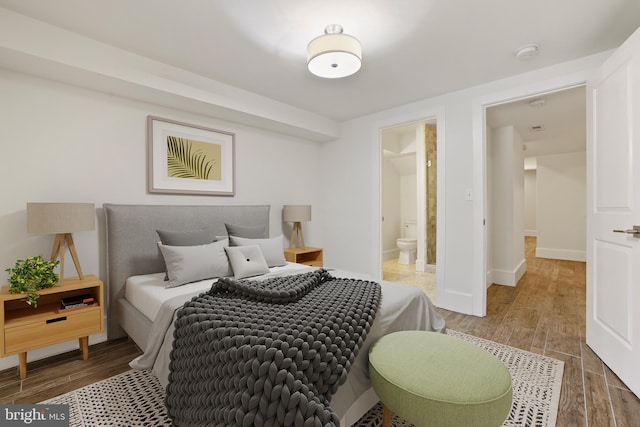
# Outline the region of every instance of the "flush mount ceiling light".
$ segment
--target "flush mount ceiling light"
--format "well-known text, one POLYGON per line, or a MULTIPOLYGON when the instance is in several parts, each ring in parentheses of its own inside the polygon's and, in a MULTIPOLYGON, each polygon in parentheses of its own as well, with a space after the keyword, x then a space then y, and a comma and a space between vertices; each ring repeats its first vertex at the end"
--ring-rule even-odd
POLYGON ((529 59, 537 55, 540 47, 536 44, 528 44, 518 48, 514 51, 514 55, 519 59, 524 60, 529 59))
POLYGON ((360 70, 362 55, 360 42, 354 37, 343 33, 343 28, 339 25, 334 24, 326 27, 325 34, 315 38, 309 43, 307 48, 308 54, 308 68, 311 73, 317 76, 325 78, 342 78, 353 74, 360 70))

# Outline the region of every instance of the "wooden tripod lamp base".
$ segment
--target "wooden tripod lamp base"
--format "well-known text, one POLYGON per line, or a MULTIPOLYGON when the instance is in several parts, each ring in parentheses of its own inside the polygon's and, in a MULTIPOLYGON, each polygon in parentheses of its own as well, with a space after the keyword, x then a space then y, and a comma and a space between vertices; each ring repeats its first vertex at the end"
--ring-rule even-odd
POLYGON ((298 247, 301 242, 302 248, 306 248, 305 244, 301 224, 302 221, 311 221, 311 205, 283 205, 283 222, 292 222, 293 226, 292 235, 291 234, 289 249, 294 248, 294 241, 296 242, 295 246, 298 247))
POLYGON ((64 276, 64 268, 65 246, 68 246, 72 259, 80 280, 84 280, 84 277, 71 233, 60 233, 55 236, 51 257, 51 262, 55 262, 59 257, 60 261, 60 273, 59 275, 61 281, 64 276))
POLYGON ((294 246, 294 241, 296 242, 295 247, 298 247, 300 242, 302 243, 302 248, 306 248, 305 244, 301 225, 301 222, 294 222, 292 234, 290 241, 289 249, 292 249, 294 246))

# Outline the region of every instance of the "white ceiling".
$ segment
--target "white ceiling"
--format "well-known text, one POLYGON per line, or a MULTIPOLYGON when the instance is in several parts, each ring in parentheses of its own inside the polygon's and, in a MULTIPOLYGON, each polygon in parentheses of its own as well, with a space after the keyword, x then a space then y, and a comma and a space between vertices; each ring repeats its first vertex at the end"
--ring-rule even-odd
POLYGON ((138 54, 194 72, 206 77, 340 121, 604 51, 618 47, 640 24, 640 1, 636 0, 336 0, 180 0, 120 0, 98 1, 76 0, 0 0, 2 7, 138 54), (334 22, 362 42, 363 66, 357 74, 340 80, 325 80, 311 75, 306 69, 306 44, 334 22), (526 61, 517 60, 513 54, 515 48, 528 43, 539 43, 540 55, 526 61))
POLYGON ((487 108, 486 116, 488 127, 495 128, 512 125, 522 138, 526 148, 525 157, 535 157, 545 155, 586 151, 586 90, 585 86, 581 86, 553 93, 542 94, 529 98, 487 108), (543 104, 536 106, 534 101, 539 101, 543 104))
MULTIPOLYGON (((544 155, 581 152, 586 150, 586 89, 583 85, 551 93, 546 93, 494 106, 488 107, 486 111, 487 128, 498 128, 506 126, 513 126, 524 142, 526 148, 525 157, 533 158, 544 155)), ((390 128, 385 130, 386 137, 394 141, 412 140, 415 136, 416 124, 408 124, 390 128)), ((385 154, 391 155, 399 155, 392 150, 385 154)), ((435 126, 435 119, 427 123, 435 126)), ((403 147, 398 145, 400 151, 403 147)))

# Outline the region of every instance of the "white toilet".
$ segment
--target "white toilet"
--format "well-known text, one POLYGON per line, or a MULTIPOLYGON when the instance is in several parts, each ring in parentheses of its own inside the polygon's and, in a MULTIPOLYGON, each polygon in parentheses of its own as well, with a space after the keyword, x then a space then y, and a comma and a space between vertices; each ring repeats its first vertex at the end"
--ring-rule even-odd
POLYGON ((407 265, 414 264, 416 260, 417 243, 416 221, 408 221, 402 224, 402 237, 397 239, 397 246, 399 250, 399 255, 398 264, 407 265))

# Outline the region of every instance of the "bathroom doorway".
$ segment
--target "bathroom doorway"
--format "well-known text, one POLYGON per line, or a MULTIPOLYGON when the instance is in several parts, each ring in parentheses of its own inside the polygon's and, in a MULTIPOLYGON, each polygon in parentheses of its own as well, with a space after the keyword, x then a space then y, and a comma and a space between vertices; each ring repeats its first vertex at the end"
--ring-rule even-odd
POLYGON ((437 181, 437 146, 436 119, 386 128, 382 130, 382 258, 382 279, 406 284, 420 288, 435 302, 436 290, 437 181))

